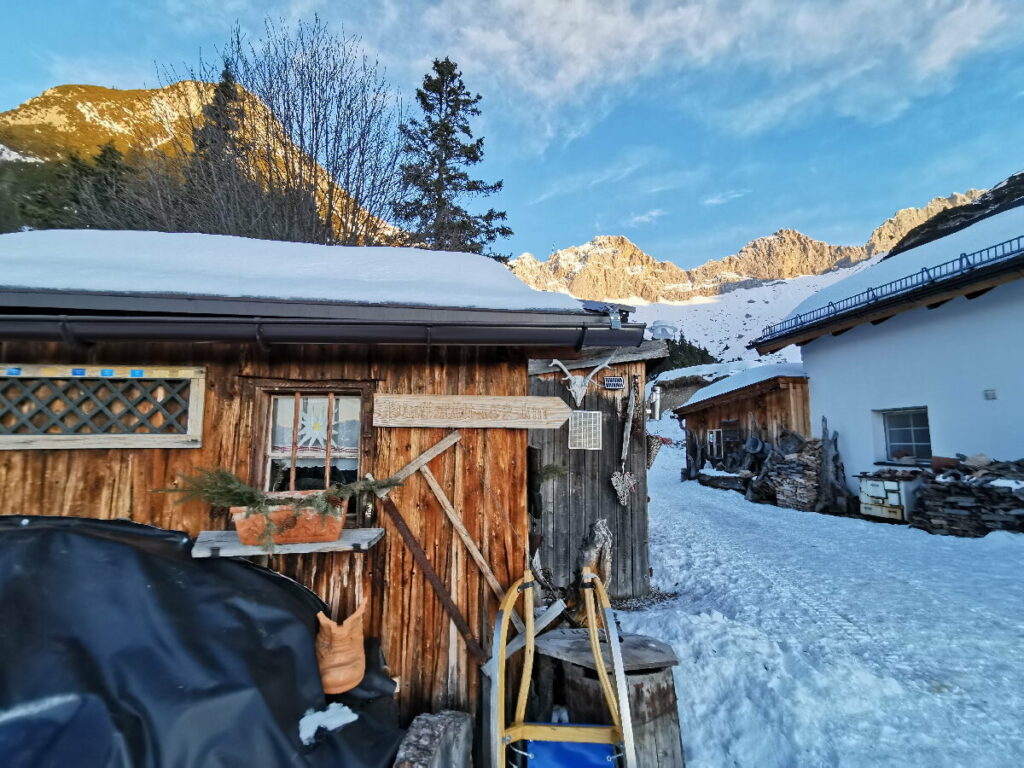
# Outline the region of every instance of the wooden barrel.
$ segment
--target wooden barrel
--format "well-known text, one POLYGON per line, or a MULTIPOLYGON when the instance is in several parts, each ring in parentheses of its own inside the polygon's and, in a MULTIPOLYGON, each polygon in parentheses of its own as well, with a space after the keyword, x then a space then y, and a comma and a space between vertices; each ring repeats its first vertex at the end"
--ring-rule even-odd
MULTIPOLYGON (((638 766, 645 768, 683 768, 684 761, 677 701, 672 668, 679 663, 670 645, 642 635, 622 635, 622 658, 626 673, 638 766)), ((538 653, 552 658, 564 677, 564 699, 571 723, 597 724, 610 722, 585 630, 556 630, 540 636, 537 643, 538 653)))

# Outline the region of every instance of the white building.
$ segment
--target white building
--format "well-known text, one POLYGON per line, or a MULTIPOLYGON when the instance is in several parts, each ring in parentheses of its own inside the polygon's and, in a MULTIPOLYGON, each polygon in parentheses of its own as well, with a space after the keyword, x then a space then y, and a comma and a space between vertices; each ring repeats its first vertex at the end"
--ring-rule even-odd
POLYGON ((855 475, 893 462, 929 464, 933 458, 978 453, 1005 460, 1024 458, 1024 280, 1024 207, 1016 207, 983 219, 963 229, 886 258, 806 299, 788 318, 769 328, 753 344, 762 355, 798 343, 809 380, 811 423, 817 433, 824 415, 837 433, 851 491, 856 488, 855 475))

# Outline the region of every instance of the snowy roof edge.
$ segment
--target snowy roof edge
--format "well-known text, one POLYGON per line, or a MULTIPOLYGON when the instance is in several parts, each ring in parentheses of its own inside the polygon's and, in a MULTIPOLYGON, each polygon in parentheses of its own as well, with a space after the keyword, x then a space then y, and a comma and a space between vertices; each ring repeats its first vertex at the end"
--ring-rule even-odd
POLYGON ((801 363, 777 363, 752 367, 723 378, 695 392, 689 401, 672 410, 674 414, 681 415, 698 411, 711 406, 713 401, 726 396, 742 396, 745 391, 764 384, 782 379, 808 379, 801 363))

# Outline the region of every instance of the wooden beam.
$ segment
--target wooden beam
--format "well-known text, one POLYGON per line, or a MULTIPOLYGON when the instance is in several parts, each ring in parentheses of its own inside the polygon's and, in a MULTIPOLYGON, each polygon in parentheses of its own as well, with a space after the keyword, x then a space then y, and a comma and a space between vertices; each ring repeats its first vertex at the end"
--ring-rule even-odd
MULTIPOLYGON (((459 537, 479 569, 487 583, 500 602, 504 596, 506 591, 498 581, 488 563, 465 527, 458 511, 451 502, 428 466, 424 465, 418 469, 437 499, 459 537)), ((521 618, 512 610, 511 619, 519 631, 523 632, 525 628, 521 618)))
MULTIPOLYGON (((390 481, 401 482, 408 478, 434 458, 442 453, 461 439, 461 435, 458 431, 454 431, 391 476, 390 481)), ((381 499, 386 498, 392 489, 376 490, 376 495, 381 499)), ((372 479, 372 475, 367 475, 368 479, 372 479)))
POLYGON ((431 564, 421 546, 392 499, 384 497, 382 501, 384 509, 390 517, 417 565, 421 570, 457 629, 462 636, 470 654, 482 665, 488 661, 488 655, 475 638, 469 625, 431 564))
POLYGON ((973 300, 985 294, 991 290, 995 286, 991 286, 982 289, 965 294, 966 299, 973 300))
POLYGON ((373 427, 476 428, 559 429, 568 418, 572 409, 559 397, 449 395, 375 395, 374 400, 373 427))

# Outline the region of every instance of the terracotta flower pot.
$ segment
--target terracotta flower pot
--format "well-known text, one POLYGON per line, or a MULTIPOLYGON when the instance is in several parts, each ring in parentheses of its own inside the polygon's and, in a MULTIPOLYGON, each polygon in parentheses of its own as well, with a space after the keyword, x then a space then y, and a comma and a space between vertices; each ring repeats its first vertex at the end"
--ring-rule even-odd
MULTIPOLYGON (((269 517, 276 529, 271 538, 274 544, 325 542, 335 541, 339 538, 343 529, 347 503, 346 499, 336 514, 322 515, 312 507, 295 507, 291 505, 280 505, 269 508, 269 517)), ((264 543, 263 536, 267 520, 263 514, 249 514, 248 509, 244 507, 232 507, 233 518, 240 542, 245 545, 259 546, 264 543)))

